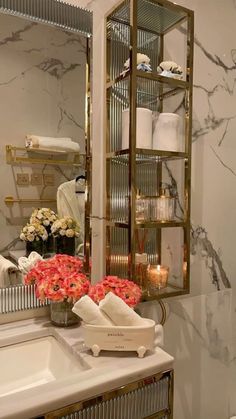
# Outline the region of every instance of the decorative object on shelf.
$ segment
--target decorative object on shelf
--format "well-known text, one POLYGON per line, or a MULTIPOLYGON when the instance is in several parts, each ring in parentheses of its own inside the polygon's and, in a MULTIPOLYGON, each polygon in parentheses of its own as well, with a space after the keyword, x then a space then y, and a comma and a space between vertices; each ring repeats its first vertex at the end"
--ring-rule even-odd
POLYGON ((31 215, 30 219, 30 223, 38 223, 44 226, 47 231, 48 237, 46 241, 45 242, 45 248, 44 250, 45 254, 51 254, 55 252, 54 238, 51 231, 51 227, 52 225, 58 218, 57 214, 52 210, 49 208, 36 208, 38 209, 34 209, 31 215))
POLYGON ((90 283, 87 278, 82 272, 83 262, 78 258, 66 255, 55 255, 53 258, 46 260, 39 261, 27 274, 24 279, 26 285, 36 284, 36 297, 43 301, 47 299, 52 302, 51 313, 53 323, 59 326, 68 326, 79 322, 78 316, 77 316, 70 312, 74 303, 84 295, 88 293, 90 283))
POLYGON ((164 61, 160 63, 157 68, 157 73, 162 76, 174 78, 178 79, 182 79, 183 77, 183 72, 181 66, 172 61, 164 61))
POLYGON ((63 254, 68 254, 72 256, 75 254, 75 238, 80 236, 80 224, 71 217, 67 216, 57 220, 53 223, 51 227, 51 231, 55 238, 56 246, 56 252, 63 254))
MULTIPOLYGON (((146 108, 140 107, 136 109, 136 134, 137 138, 136 143, 136 147, 139 148, 152 149, 152 111, 146 108)), ((129 117, 130 113, 128 108, 122 111, 122 149, 129 149, 129 117)))
POLYGON ((147 271, 148 282, 149 286, 148 287, 150 292, 154 291, 154 292, 167 286, 168 277, 169 273, 169 269, 167 266, 157 265, 149 265, 147 271))
POLYGON ((135 267, 136 265, 135 274, 135 279, 137 283, 140 287, 143 293, 146 293, 147 289, 147 276, 148 260, 147 253, 145 253, 145 247, 148 235, 148 231, 147 229, 144 229, 140 230, 135 230, 135 238, 137 246, 138 252, 139 253, 135 253, 135 267))
POLYGON ((27 225, 23 227, 23 228, 20 235, 20 239, 26 243, 26 256, 30 256, 28 255, 33 251, 35 251, 41 255, 43 256, 45 243, 48 237, 48 234, 44 226, 39 223, 35 222, 31 223, 27 223, 27 225))
POLYGON ((31 149, 51 150, 69 152, 79 152, 80 148, 79 144, 71 140, 71 138, 63 138, 45 137, 34 135, 26 135, 26 139, 25 142, 26 148, 31 149))
POLYGON ((174 218, 175 200, 175 196, 171 196, 171 191, 169 185, 165 186, 167 187, 161 187, 159 196, 150 198, 151 206, 151 221, 161 221, 165 222, 168 221, 172 221, 174 218))
POLYGON ((136 205, 135 209, 136 221, 147 221, 149 218, 149 203, 148 199, 144 196, 141 195, 139 190, 137 191, 136 200, 136 205))
POLYGON ((141 290, 139 286, 132 281, 125 279, 118 278, 117 276, 105 276, 104 279, 93 286, 91 286, 88 294, 94 302, 98 303, 105 298, 106 294, 110 292, 114 293, 114 294, 122 299, 127 305, 131 307, 135 307, 139 302, 141 298, 141 290))
MULTIPOLYGON (((139 70, 147 72, 152 72, 152 69, 150 63, 150 58, 146 55, 141 53, 137 53, 137 70, 139 70)), ((123 77, 130 69, 130 59, 128 58, 124 64, 124 69, 121 74, 123 77)))
POLYGON ((182 148, 180 142, 180 124, 181 120, 178 114, 172 113, 160 113, 156 123, 153 135, 153 143, 152 147, 154 150, 177 151, 175 152, 182 151, 182 148))

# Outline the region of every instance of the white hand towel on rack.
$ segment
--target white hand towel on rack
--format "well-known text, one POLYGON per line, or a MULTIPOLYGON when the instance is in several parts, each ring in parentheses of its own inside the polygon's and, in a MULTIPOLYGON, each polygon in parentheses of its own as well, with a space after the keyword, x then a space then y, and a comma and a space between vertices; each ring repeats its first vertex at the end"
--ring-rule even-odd
POLYGON ((27 148, 38 149, 47 149, 61 151, 74 152, 78 152, 80 151, 80 147, 78 143, 71 140, 71 138, 64 137, 60 138, 49 137, 45 137, 34 135, 26 135, 26 137, 25 144, 27 148))
POLYGON ((77 301, 72 309, 73 312, 80 317, 81 317, 84 322, 91 325, 109 326, 113 325, 112 321, 100 310, 98 306, 89 296, 86 295, 82 297, 77 301))
POLYGON ((26 275, 38 261, 43 259, 41 255, 34 251, 30 253, 28 257, 25 257, 23 256, 18 259, 18 266, 23 275, 26 275))
POLYGON ((12 262, 0 255, 0 288, 2 288, 18 284, 21 282, 21 275, 19 270, 17 266, 12 263, 12 262))
POLYGON ((120 326, 142 326, 147 324, 146 320, 142 318, 132 309, 120 298, 111 292, 109 292, 104 299, 100 301, 99 306, 104 313, 110 318, 115 325, 120 326))

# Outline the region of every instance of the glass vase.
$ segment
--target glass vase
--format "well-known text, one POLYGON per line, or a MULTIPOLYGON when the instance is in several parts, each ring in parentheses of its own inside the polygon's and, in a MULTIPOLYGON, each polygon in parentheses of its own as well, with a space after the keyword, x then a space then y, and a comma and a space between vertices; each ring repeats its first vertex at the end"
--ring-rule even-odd
POLYGON ((57 236, 56 239, 56 253, 59 254, 65 254, 73 256, 75 255, 75 237, 59 236, 57 236))
POLYGON ((42 255, 44 254, 44 241, 42 240, 37 240, 39 241, 33 240, 35 241, 26 241, 26 256, 28 257, 31 252, 34 251, 42 255))
POLYGON ((51 302, 50 307, 50 315, 52 324, 53 324, 60 327, 66 327, 74 325, 79 324, 80 320, 78 316, 72 312, 72 309, 74 304, 71 302, 66 301, 62 301, 60 302, 51 302))

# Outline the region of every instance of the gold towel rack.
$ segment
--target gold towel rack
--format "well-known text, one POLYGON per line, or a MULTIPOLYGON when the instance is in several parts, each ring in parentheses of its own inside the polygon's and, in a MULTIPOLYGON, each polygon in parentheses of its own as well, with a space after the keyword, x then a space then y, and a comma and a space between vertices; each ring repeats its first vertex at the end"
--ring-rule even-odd
POLYGON ((17 164, 21 163, 40 164, 60 165, 73 166, 85 166, 85 159, 86 159, 85 155, 77 152, 67 152, 54 150, 46 149, 19 147, 14 146, 10 145, 6 145, 6 160, 7 164, 17 164), (31 153, 31 155, 42 154, 46 154, 52 158, 42 158, 34 157, 25 155, 27 156, 22 155, 22 152, 27 153, 31 153), (63 160, 59 158, 59 159, 54 156, 71 156, 70 160, 63 160))
POLYGON ((16 203, 22 204, 27 203, 56 203, 56 199, 46 198, 25 199, 21 199, 15 198, 11 196, 6 196, 4 200, 4 201, 6 205, 11 206, 15 204, 16 203))

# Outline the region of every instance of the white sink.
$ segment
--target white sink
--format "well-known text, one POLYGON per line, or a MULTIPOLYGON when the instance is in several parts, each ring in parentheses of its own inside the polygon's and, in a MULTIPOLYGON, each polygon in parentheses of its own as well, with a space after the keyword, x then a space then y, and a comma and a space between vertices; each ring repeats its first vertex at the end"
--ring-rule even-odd
POLYGON ((65 378, 81 371, 86 370, 84 366, 52 336, 44 337, 6 346, 0 348, 0 364, 1 368, 0 379, 0 397, 4 396, 25 390, 51 382, 65 378))

